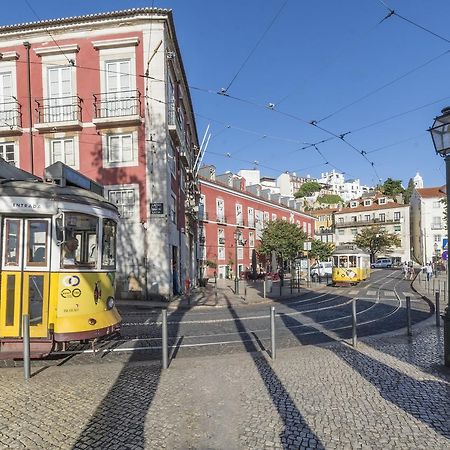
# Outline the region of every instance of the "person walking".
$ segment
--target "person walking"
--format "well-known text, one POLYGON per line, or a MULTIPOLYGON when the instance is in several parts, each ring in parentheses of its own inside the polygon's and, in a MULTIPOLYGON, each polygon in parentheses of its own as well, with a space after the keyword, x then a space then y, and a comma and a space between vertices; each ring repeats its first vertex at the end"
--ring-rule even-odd
POLYGON ((414 270, 413 263, 414 262, 410 261, 408 263, 408 271, 409 279, 412 280, 414 279, 414 270))
POLYGON ((433 270, 431 262, 429 262, 426 266, 426 270, 427 280, 429 283, 433 275, 433 270))
POLYGON ((408 265, 406 261, 405 261, 402 266, 403 278, 406 280, 408 277, 408 265))

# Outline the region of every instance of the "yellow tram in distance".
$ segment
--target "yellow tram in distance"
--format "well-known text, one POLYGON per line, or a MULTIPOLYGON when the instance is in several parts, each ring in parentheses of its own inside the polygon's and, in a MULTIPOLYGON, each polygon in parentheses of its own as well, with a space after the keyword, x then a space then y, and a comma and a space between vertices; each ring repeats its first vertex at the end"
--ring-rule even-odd
POLYGON ((332 254, 333 265, 332 270, 332 281, 334 285, 351 285, 356 284, 370 277, 370 255, 359 248, 355 245, 350 244, 346 245, 341 245, 336 247, 332 254))
POLYGON ((0 159, 0 225, 1 244, 0 261, 1 273, 0 302, 0 359, 20 358, 23 347, 22 316, 28 313, 30 321, 30 355, 35 358, 47 355, 64 343, 71 341, 91 340, 110 334, 118 328, 121 318, 115 306, 116 235, 118 216, 117 208, 103 197, 103 187, 58 161, 46 169, 45 176, 48 182, 8 164, 0 159))

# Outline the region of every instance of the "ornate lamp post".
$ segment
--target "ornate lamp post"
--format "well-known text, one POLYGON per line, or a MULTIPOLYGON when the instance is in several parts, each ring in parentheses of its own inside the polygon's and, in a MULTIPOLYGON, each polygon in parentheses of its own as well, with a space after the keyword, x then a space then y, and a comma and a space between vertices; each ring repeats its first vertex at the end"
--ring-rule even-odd
MULTIPOLYGON (((436 117, 432 126, 428 131, 431 133, 432 138, 436 153, 445 159, 446 167, 446 184, 447 210, 450 203, 450 107, 448 107, 443 109, 440 116, 436 117)), ((447 294, 448 303, 443 316, 444 324, 444 362, 447 367, 450 367, 450 284, 450 269, 447 272, 447 288, 449 291, 447 294)), ((447 235, 450 228, 450 216, 447 212, 447 235)))
POLYGON ((240 230, 236 230, 234 234, 235 244, 235 294, 239 296, 239 270, 238 249, 238 245, 244 246, 246 242, 247 241, 242 239, 242 233, 240 230))

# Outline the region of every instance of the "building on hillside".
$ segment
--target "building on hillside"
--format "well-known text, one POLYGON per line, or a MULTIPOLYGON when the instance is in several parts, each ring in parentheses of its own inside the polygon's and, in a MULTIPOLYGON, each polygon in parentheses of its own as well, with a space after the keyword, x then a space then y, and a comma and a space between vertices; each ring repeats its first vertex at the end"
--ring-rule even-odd
POLYGON ((334 243, 335 238, 334 237, 335 230, 334 221, 334 215, 338 208, 325 208, 321 209, 315 209, 308 212, 317 219, 315 223, 315 239, 320 240, 327 243, 334 243))
POLYGON ((260 178, 261 178, 259 169, 243 169, 238 171, 237 175, 240 176, 244 178, 246 183, 246 186, 257 185, 255 184, 260 184, 260 178))
POLYGON ((324 193, 331 193, 340 196, 343 200, 347 202, 354 199, 360 198, 365 193, 369 191, 369 187, 361 185, 359 179, 351 180, 345 180, 344 174, 338 172, 334 170, 330 172, 322 173, 320 178, 317 181, 324 186, 324 193))
POLYGON ((335 237, 335 245, 345 244, 354 242, 354 237, 358 232, 366 227, 376 225, 381 225, 388 233, 396 233, 399 237, 401 241, 401 246, 393 249, 387 255, 379 254, 376 257, 388 256, 398 263, 411 260, 410 245, 410 220, 409 205, 399 204, 386 197, 380 196, 374 199, 369 199, 353 200, 349 203, 349 207, 338 210, 334 213, 335 237))
POLYGON ((128 10, 49 20, 0 27, 0 156, 23 169, 42 177, 45 167, 59 160, 105 186, 105 197, 117 205, 121 215, 118 252, 118 293, 123 296, 153 293, 168 296, 177 291, 185 278, 194 278, 196 274, 196 220, 194 208, 198 187, 193 176, 198 147, 197 133, 189 90, 177 40, 171 11, 157 8, 139 8, 128 10), (27 71, 29 70, 32 89, 28 92, 27 71))
POLYGON ((291 172, 286 172, 277 177, 276 183, 280 190, 280 194, 284 196, 290 197, 294 197, 295 194, 305 182, 316 181, 309 177, 302 177, 298 176, 295 172, 289 173, 291 172))
POLYGON ((439 187, 419 188, 415 188, 410 199, 411 215, 411 243, 413 256, 416 261, 423 264, 440 258, 444 250, 444 241, 448 236, 445 218, 445 205, 446 191, 444 185, 439 187))
POLYGON ((420 176, 419 172, 417 172, 413 179, 414 187, 418 189, 420 189, 424 188, 423 178, 420 176))
POLYGON ((247 189, 241 188, 209 178, 202 178, 202 168, 199 173, 199 180, 201 195, 199 207, 199 249, 200 265, 203 269, 201 276, 213 276, 215 271, 220 278, 231 277, 236 265, 236 249, 237 247, 238 273, 241 273, 252 266, 265 224, 273 220, 282 219, 296 224, 313 238, 315 218, 292 207, 296 203, 284 196, 275 201, 269 200, 261 196, 261 189, 252 192, 247 189), (236 233, 239 237, 236 247, 236 233))

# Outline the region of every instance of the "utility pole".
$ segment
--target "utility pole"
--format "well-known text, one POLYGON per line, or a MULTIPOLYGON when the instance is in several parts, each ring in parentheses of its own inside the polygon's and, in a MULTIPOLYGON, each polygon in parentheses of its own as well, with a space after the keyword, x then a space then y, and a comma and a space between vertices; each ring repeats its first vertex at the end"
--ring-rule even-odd
POLYGON ((24 47, 27 49, 27 73, 28 95, 28 102, 29 124, 29 137, 30 153, 31 173, 34 174, 34 160, 33 139, 33 135, 32 130, 33 126, 32 113, 32 105, 31 90, 30 53, 31 44, 28 42, 23 42, 24 47))
POLYGON ((238 245, 240 232, 236 229, 236 231, 234 235, 235 239, 235 294, 239 296, 239 284, 238 265, 238 245))

